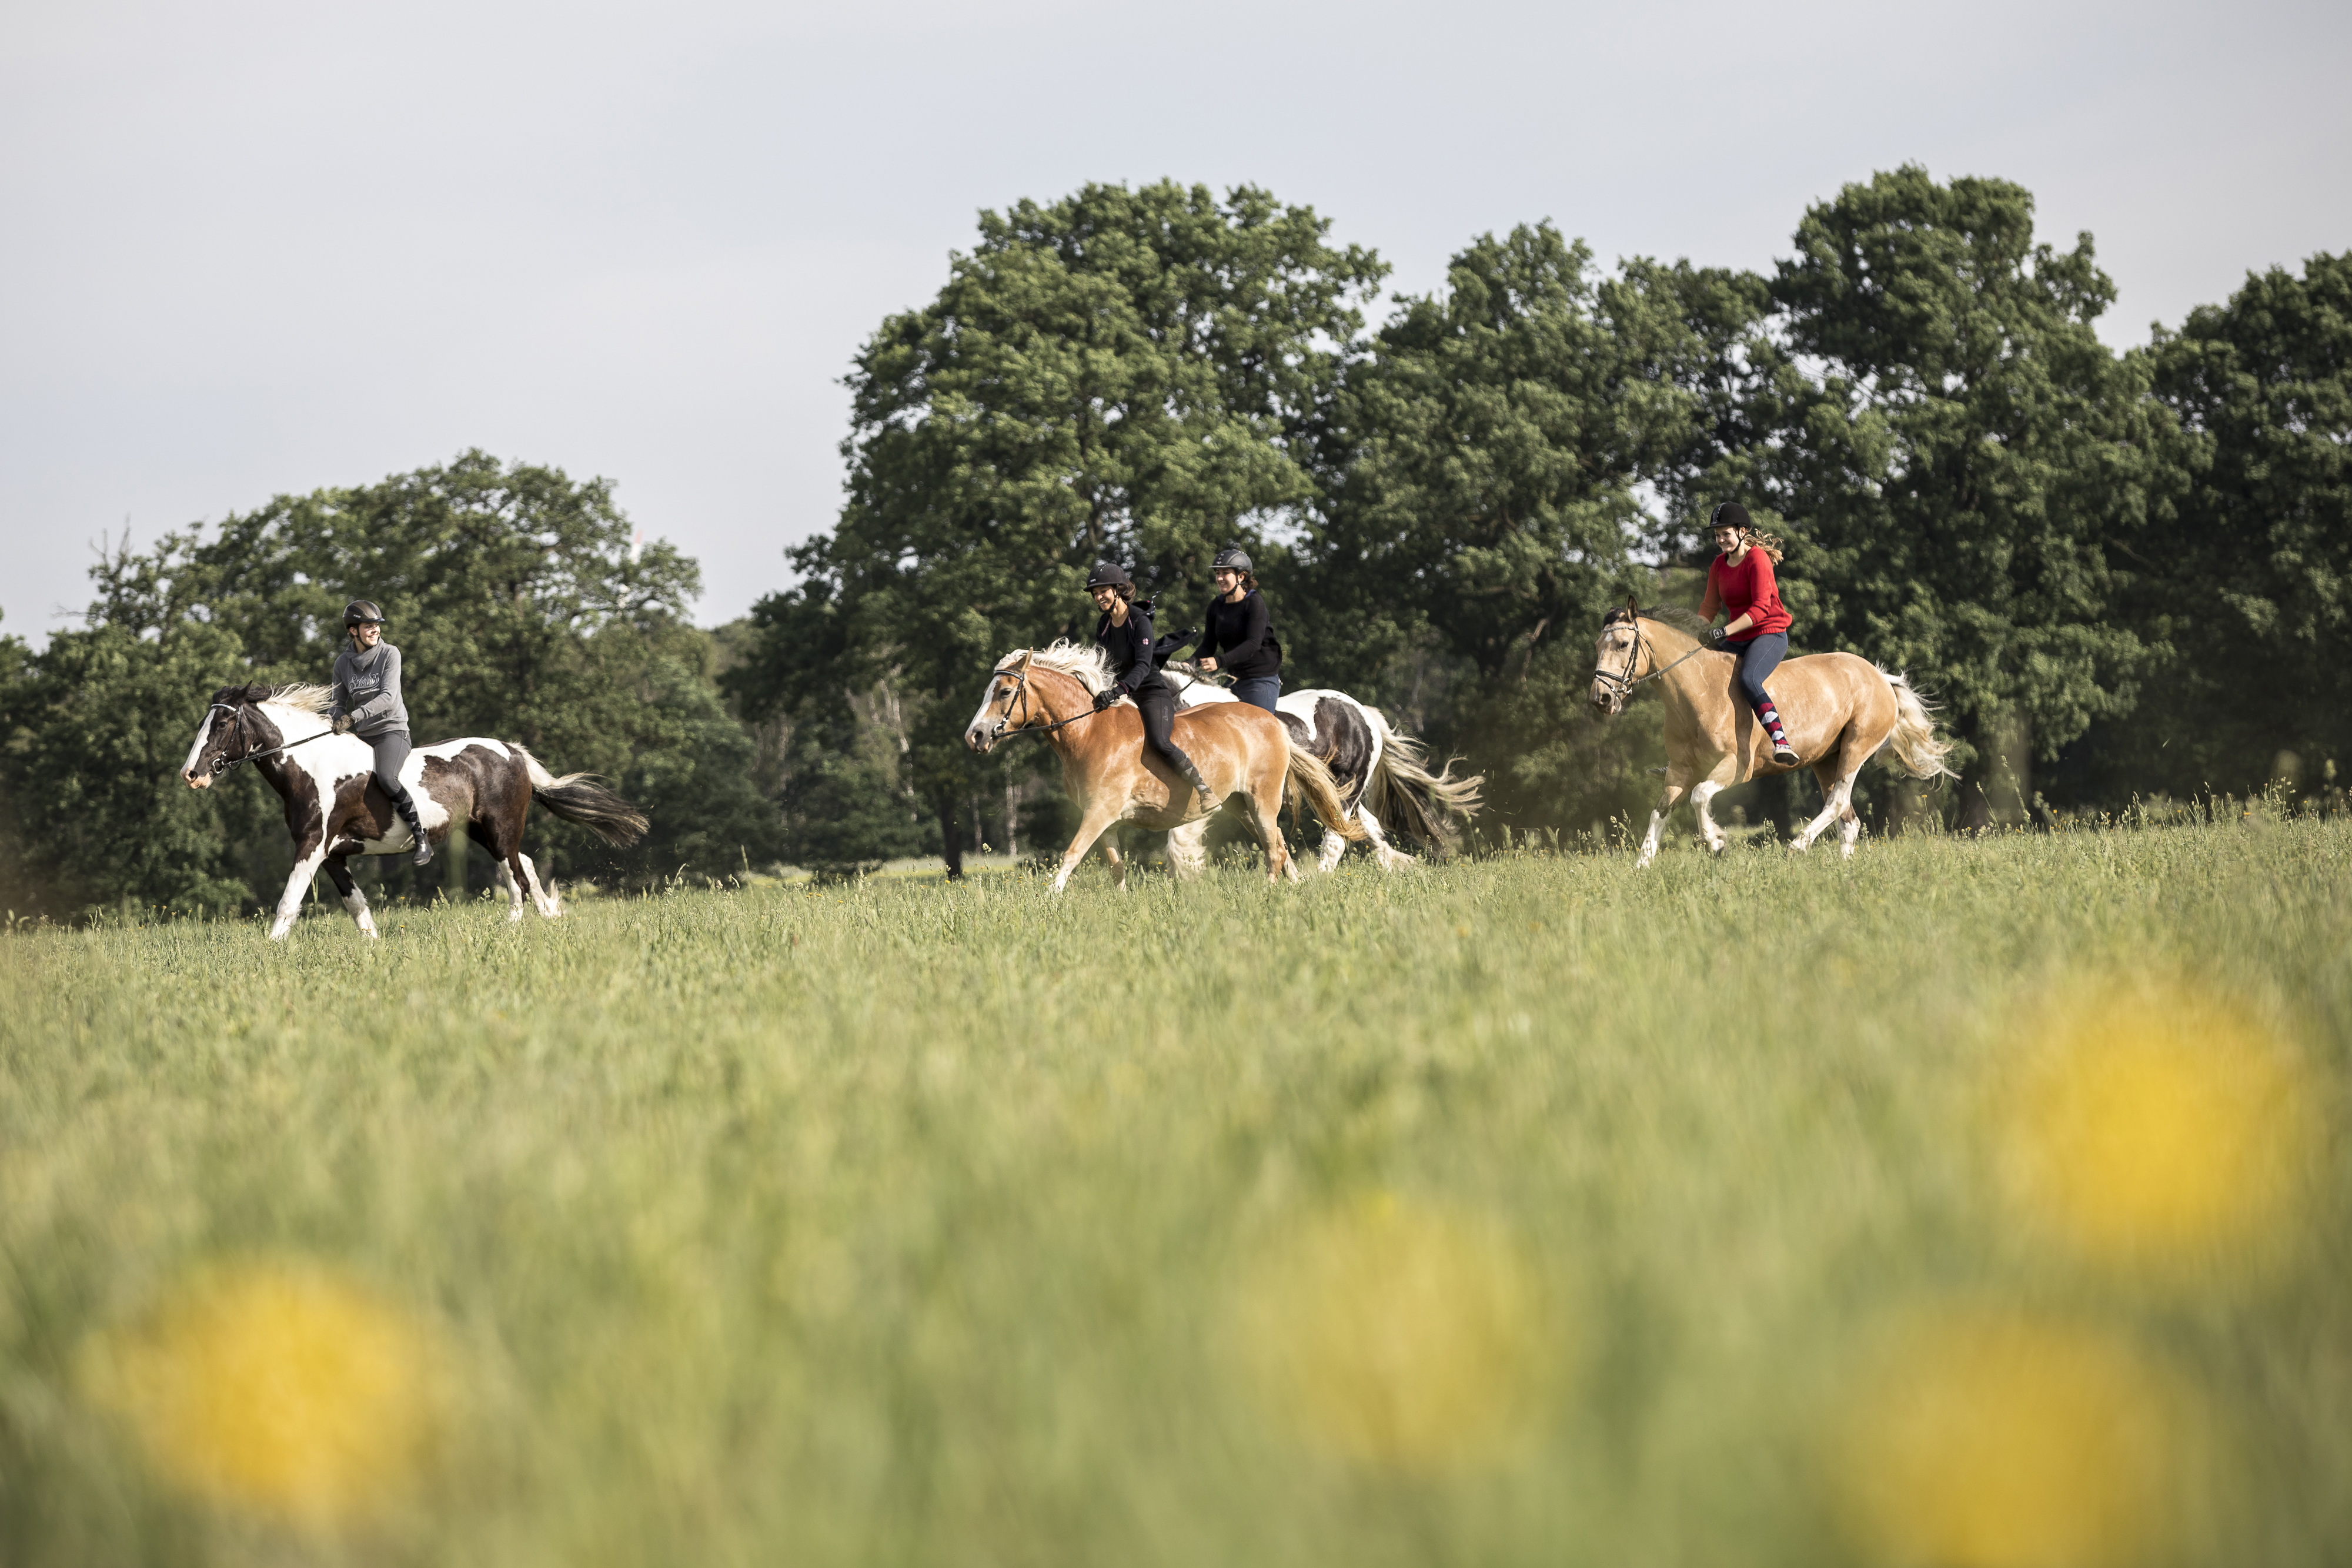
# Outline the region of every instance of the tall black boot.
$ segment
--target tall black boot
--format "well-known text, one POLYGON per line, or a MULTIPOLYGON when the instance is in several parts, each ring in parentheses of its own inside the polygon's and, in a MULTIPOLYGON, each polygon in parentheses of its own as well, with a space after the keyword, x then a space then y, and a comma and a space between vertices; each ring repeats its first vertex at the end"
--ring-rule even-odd
POLYGON ((1214 795, 1194 762, 1187 756, 1180 753, 1178 758, 1181 771, 1198 794, 1202 809, 1204 813, 1213 813, 1223 804, 1214 795))
POLYGON ((395 810, 410 829, 415 847, 411 863, 420 867, 431 862, 436 852, 421 822, 415 804, 410 792, 404 786, 390 796, 395 810))

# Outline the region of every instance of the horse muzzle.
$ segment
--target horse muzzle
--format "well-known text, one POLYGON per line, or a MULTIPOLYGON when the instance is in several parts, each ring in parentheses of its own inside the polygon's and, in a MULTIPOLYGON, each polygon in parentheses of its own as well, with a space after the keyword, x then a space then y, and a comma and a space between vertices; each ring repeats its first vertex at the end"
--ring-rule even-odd
POLYGON ((990 725, 976 723, 966 728, 963 738, 969 749, 983 755, 989 752, 1003 732, 1003 724, 990 725))
POLYGON ((1611 688, 1596 685, 1591 695, 1591 702, 1597 712, 1605 717, 1615 717, 1622 713, 1623 706, 1623 697, 1621 694, 1611 688))
POLYGON ((210 787, 214 780, 213 774, 208 770, 189 769, 184 771, 183 777, 192 789, 201 789, 210 787))

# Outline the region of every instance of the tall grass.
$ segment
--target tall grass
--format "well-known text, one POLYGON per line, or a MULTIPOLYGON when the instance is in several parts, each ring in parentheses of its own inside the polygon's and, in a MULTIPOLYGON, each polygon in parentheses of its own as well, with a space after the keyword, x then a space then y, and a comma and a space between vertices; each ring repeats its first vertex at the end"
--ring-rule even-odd
POLYGON ((589 901, 561 922, 509 925, 488 906, 391 914, 374 947, 328 910, 272 947, 254 925, 181 924, 0 941, 0 1562, 95 1562, 1264 1563, 2319 1561, 2352 1537, 2352 1337, 2340 1143, 2352 1004, 2352 827, 2254 819, 2214 828, 1866 843, 1852 862, 1770 852, 1500 858, 1387 877, 1360 865, 1293 889, 1226 870, 1192 887, 1143 875, 1119 894, 1091 869, 1059 900, 1027 875, 589 901), (2079 1038, 2097 1037, 2088 1094, 2049 1089, 2079 1038), (2129 1077, 2143 1036, 2173 1051, 2156 1089, 2129 1077))

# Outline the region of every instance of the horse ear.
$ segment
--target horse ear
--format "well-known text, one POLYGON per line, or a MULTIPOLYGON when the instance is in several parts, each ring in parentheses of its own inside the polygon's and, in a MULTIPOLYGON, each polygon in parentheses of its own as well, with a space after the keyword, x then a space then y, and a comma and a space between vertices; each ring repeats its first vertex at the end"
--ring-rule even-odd
POLYGON ((1029 667, 1034 656, 1034 650, 1024 649, 1020 660, 1015 669, 1024 671, 1029 667))
POLYGON ((1638 598, 1629 593, 1625 607, 1629 617, 1639 618, 1638 598))

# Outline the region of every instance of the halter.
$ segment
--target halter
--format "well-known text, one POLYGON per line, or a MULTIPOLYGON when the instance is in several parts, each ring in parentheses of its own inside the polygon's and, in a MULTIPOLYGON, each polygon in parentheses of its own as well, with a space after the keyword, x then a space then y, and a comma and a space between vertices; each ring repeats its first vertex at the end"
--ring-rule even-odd
MULTIPOLYGON (((209 777, 215 778, 237 765, 280 753, 336 733, 330 729, 303 739, 269 747, 253 749, 236 757, 216 758, 211 766, 209 777)), ((241 699, 236 706, 215 702, 206 712, 230 712, 235 721, 233 727, 241 727, 246 704, 241 699)))
POLYGON ((1643 652, 1644 640, 1641 628, 1641 616, 1637 613, 1628 613, 1633 641, 1622 673, 1606 671, 1597 664, 1593 674, 1596 681, 1606 683, 1622 702, 1638 685, 1657 678, 1701 653, 1710 651, 1703 642, 1673 662, 1639 677, 1631 676, 1643 652))

